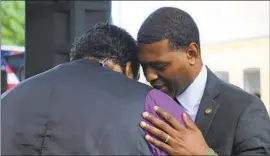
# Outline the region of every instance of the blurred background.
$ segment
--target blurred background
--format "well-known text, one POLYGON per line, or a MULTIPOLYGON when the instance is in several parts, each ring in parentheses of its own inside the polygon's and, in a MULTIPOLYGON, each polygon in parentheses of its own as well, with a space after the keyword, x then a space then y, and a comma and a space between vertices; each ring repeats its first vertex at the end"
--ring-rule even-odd
MULTIPOLYGON (((269 1, 109 1, 105 2, 89 1, 72 2, 62 1, 34 2, 14 1, 1 1, 1 91, 3 92, 17 84, 22 80, 26 78, 46 70, 58 64, 68 61, 67 53, 74 38, 82 33, 83 31, 97 22, 106 20, 127 30, 136 39, 138 30, 143 21, 150 13, 159 8, 165 6, 170 6, 180 8, 191 14, 197 24, 199 29, 204 63, 218 75, 222 80, 232 83, 261 98, 269 112, 269 53, 270 49, 269 26, 269 5, 269 1)), ((140 81, 147 84, 142 72, 140 81)))

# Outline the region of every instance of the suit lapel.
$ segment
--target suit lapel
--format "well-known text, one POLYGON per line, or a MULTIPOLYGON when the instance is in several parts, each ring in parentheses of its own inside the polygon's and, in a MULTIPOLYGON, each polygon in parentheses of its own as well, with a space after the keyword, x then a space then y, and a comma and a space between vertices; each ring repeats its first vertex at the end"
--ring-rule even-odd
POLYGON ((204 137, 206 137, 210 126, 211 126, 213 120, 217 111, 218 111, 219 105, 216 101, 214 101, 210 95, 206 92, 205 92, 200 105, 195 122, 197 126, 198 126, 202 133, 204 137))
POLYGON ((215 99, 218 95, 220 92, 220 81, 207 67, 207 81, 205 89, 199 108, 195 121, 196 124, 201 131, 204 137, 206 138, 208 131, 217 112, 219 108, 219 104, 215 101, 215 99))

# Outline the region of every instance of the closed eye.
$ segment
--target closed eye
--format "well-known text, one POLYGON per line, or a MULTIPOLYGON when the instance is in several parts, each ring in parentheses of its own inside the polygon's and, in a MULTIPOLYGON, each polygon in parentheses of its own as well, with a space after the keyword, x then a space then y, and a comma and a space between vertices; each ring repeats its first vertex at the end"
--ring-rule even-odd
POLYGON ((168 65, 168 63, 160 63, 156 64, 151 64, 150 66, 154 69, 161 71, 163 71, 168 65))
POLYGON ((142 64, 141 65, 143 69, 144 74, 145 72, 148 68, 149 68, 156 71, 162 71, 166 69, 166 68, 169 64, 170 63, 165 63, 161 62, 163 63, 157 62, 150 62, 152 63, 142 64))

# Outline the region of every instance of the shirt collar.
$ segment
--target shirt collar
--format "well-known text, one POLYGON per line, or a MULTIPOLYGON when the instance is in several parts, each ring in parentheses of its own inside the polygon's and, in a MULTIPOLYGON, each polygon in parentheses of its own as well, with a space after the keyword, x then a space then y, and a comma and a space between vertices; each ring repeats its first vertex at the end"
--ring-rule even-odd
POLYGON ((197 110, 201 101, 205 89, 207 78, 207 70, 205 66, 206 65, 203 65, 201 71, 192 83, 183 93, 178 96, 177 95, 177 99, 185 109, 188 112, 193 112, 195 108, 197 110))

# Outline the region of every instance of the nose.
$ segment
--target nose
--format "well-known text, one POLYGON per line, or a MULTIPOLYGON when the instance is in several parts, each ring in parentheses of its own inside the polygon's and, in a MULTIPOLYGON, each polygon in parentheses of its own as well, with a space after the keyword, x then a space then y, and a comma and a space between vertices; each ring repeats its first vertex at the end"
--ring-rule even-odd
POLYGON ((157 74, 154 70, 150 68, 146 68, 145 70, 144 68, 144 74, 146 78, 147 81, 151 83, 153 81, 157 79, 158 79, 158 75, 157 74))

